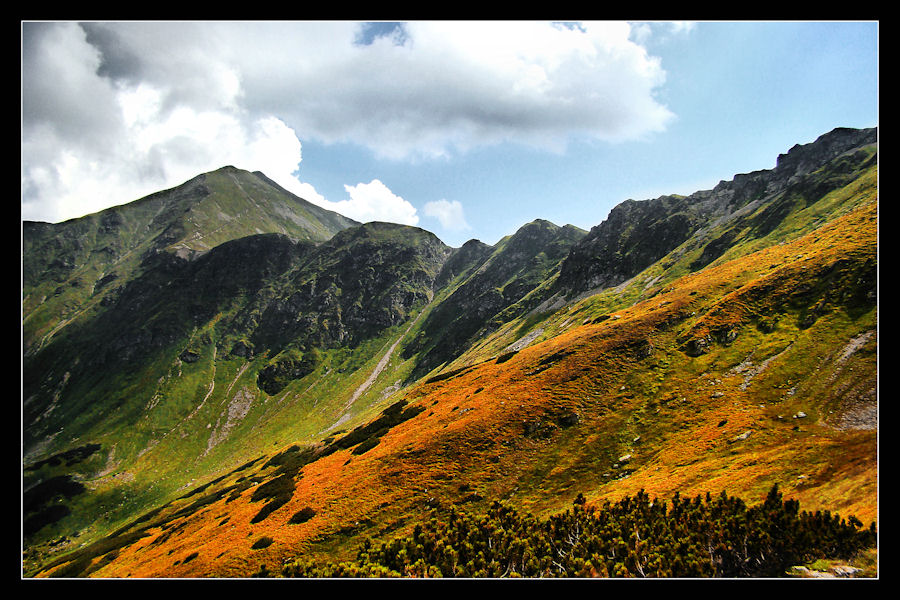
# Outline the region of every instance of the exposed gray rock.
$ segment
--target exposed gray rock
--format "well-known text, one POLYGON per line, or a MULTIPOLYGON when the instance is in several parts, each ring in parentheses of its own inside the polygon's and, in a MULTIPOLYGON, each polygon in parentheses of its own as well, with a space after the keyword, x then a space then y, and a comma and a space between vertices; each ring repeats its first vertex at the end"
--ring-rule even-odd
MULTIPOLYGON (((780 206, 773 206, 754 219, 749 216, 766 203, 775 200, 791 186, 801 186, 805 177, 831 160, 854 153, 864 146, 877 143, 877 130, 838 128, 805 145, 796 145, 785 154, 780 155, 775 169, 735 175, 731 181, 722 181, 711 190, 698 191, 688 196, 669 195, 642 201, 626 200, 612 209, 605 221, 592 228, 586 237, 575 245, 561 267, 556 289, 571 297, 589 290, 595 292, 624 283, 693 237, 703 245, 702 255, 690 266, 695 270, 706 266, 726 252, 739 237, 741 228, 727 228, 713 239, 703 238, 716 227, 747 218, 745 225, 763 235, 778 225, 783 217, 780 206)), ((841 185, 838 181, 816 182, 810 195, 821 197, 831 190, 822 186, 841 185)))
POLYGON ((752 434, 752 430, 748 430, 732 438, 731 443, 735 442, 747 440, 752 434))

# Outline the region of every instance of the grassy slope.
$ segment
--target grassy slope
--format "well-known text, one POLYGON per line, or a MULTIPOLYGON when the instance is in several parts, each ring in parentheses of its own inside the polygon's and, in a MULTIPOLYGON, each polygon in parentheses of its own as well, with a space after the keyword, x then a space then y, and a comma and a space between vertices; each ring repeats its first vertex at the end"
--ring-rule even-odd
POLYGON ((335 213, 330 213, 316 206, 299 201, 292 195, 263 177, 243 171, 226 167, 207 174, 206 181, 211 193, 202 201, 192 206, 190 212, 182 217, 185 229, 190 233, 170 247, 173 251, 182 248, 199 251, 205 251, 229 240, 265 232, 281 233, 298 239, 316 242, 328 240, 340 230, 358 224, 335 213))
MULTIPOLYGON (((277 437, 248 435, 256 423, 268 420, 274 403, 257 389, 255 379, 259 366, 215 356, 220 335, 216 324, 236 309, 225 306, 212 320, 143 365, 140 372, 102 373, 73 390, 67 375, 55 369, 51 375, 62 379, 48 393, 67 391, 81 406, 63 422, 90 433, 83 438, 102 445, 103 450, 76 464, 49 465, 23 472, 23 487, 56 476, 71 476, 86 486, 87 492, 65 501, 72 514, 30 539, 25 565, 26 571, 43 558, 50 545, 56 551, 93 542, 139 514, 172 498, 179 490, 242 459, 246 453, 257 455, 278 442, 277 437), (210 436, 229 433, 245 442, 217 444, 208 452, 210 436), (181 361, 178 355, 186 346, 199 355, 196 362, 181 361), (68 538, 63 546, 52 541, 68 538), (93 428, 102 419, 103 428, 93 428)), ((167 251, 200 250, 238 237, 270 230, 317 241, 328 240, 337 230, 355 224, 341 216, 303 203, 258 176, 228 167, 196 178, 184 185, 131 203, 59 225, 29 224, 39 234, 23 236, 23 256, 26 279, 23 288, 23 335, 27 357, 30 347, 78 328, 77 319, 103 313, 102 297, 141 272, 141 258, 148 249, 172 242, 167 251), (55 276, 33 286, 29 274, 48 267, 55 276), (207 221, 225 222, 223 226, 200 237, 196 232, 209 230, 207 221), (110 273, 117 276, 102 289, 96 282, 110 273), (173 235, 155 237, 165 226, 173 235), (266 219, 247 218, 250 212, 266 219)), ((377 348, 370 344, 354 353, 345 353, 328 363, 342 369, 366 361, 377 348)), ((60 415, 56 401, 50 402, 41 426, 60 415)), ((45 443, 52 444, 60 423, 55 424, 45 443)), ((46 453, 40 443, 30 451, 46 453)), ((305 435, 302 427, 290 435, 305 435)), ((24 398, 26 407, 34 399, 24 398)))
MULTIPOLYGON (((842 416, 872 414, 876 376, 877 314, 873 299, 858 295, 843 298, 828 296, 829 287, 806 286, 811 281, 864 281, 876 264, 877 207, 874 198, 874 170, 868 187, 835 195, 828 202, 846 202, 842 217, 805 235, 782 231, 782 242, 729 261, 725 256, 705 270, 672 279, 641 276, 620 291, 591 297, 545 320, 546 335, 556 334, 499 362, 486 347, 469 368, 452 377, 400 390, 390 401, 402 397, 425 411, 394 427, 364 454, 341 450, 303 466, 290 500, 260 523, 250 523, 260 507, 249 488, 234 497, 216 492, 248 476, 271 479, 275 468, 260 461, 204 490, 205 505, 171 516, 200 495, 173 502, 133 530, 145 535, 136 541, 119 535, 114 553, 94 555, 95 576, 246 576, 261 564, 275 565, 301 554, 351 558, 362 535, 384 540, 409 530, 416 520, 453 502, 476 508, 498 498, 541 515, 567 508, 579 492, 592 503, 646 489, 653 497, 723 490, 756 502, 775 481, 807 510, 825 509, 871 521, 877 517, 877 432, 870 420, 863 429, 846 428, 842 416), (706 353, 688 356, 685 345, 710 334, 706 353), (288 518, 306 506, 315 509, 315 517, 301 524, 287 524, 288 518), (274 541, 263 549, 250 548, 263 535, 274 541)), ((281 442, 315 440, 286 430, 296 437, 281 442)), ((400 377, 384 375, 380 389, 400 377)))
POLYGON ((297 239, 320 242, 357 223, 298 199, 261 176, 228 166, 197 177, 180 186, 154 194, 127 204, 58 224, 36 223, 23 225, 23 340, 26 352, 30 354, 79 317, 93 314, 100 309, 99 302, 117 287, 140 273, 142 257, 151 247, 173 252, 203 252, 226 241, 262 232, 282 233, 297 239))
POLYGON ((149 397, 144 415, 136 424, 127 423, 128 435, 121 435, 121 428, 110 422, 104 435, 92 439, 104 446, 105 462, 98 456, 72 467, 46 466, 31 475, 45 479, 60 474, 73 474, 87 485, 90 492, 67 501, 73 513, 60 523, 46 527, 35 541, 42 547, 26 567, 29 572, 36 561, 43 560, 47 542, 65 535, 71 538, 69 549, 99 540, 140 514, 183 494, 197 483, 217 477, 239 465, 287 442, 312 443, 332 432, 342 432, 377 413, 411 367, 394 352, 376 381, 354 399, 354 394, 394 343, 407 333, 408 324, 396 327, 352 350, 325 351, 322 363, 307 377, 290 383, 283 391, 270 397, 256 386, 257 372, 266 364, 266 355, 250 362, 234 357, 215 357, 216 335, 213 324, 193 336, 203 341, 190 344, 200 354, 197 362, 185 363, 172 356, 169 362, 162 361, 156 370, 165 373, 152 387, 135 391, 149 397))

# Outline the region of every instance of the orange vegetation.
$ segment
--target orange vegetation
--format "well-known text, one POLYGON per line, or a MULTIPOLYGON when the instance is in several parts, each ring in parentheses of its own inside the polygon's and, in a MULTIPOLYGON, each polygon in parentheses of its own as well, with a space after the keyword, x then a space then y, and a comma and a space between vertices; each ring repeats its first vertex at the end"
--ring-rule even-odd
MULTIPOLYGON (((822 415, 794 419, 795 406, 817 406, 815 398, 786 394, 786 377, 802 384, 815 378, 814 366, 826 364, 829 354, 801 356, 815 347, 807 340, 820 329, 800 330, 785 316, 771 341, 753 325, 768 314, 787 314, 799 288, 845 264, 857 265, 875 255, 877 211, 873 202, 805 237, 685 276, 657 294, 601 322, 582 325, 520 351, 507 360, 487 360, 444 380, 416 385, 404 392, 406 401, 425 410, 384 434, 376 445, 360 455, 342 449, 302 466, 291 499, 259 523, 250 523, 262 504, 250 501, 252 486, 232 500, 225 496, 173 521, 166 518, 193 499, 179 500, 158 516, 159 523, 93 573, 93 577, 150 577, 247 576, 263 564, 276 571, 285 560, 306 555, 332 560, 353 558, 363 535, 384 541, 407 532, 434 509, 457 504, 468 510, 479 510, 495 499, 515 504, 530 511, 547 513, 567 508, 579 492, 592 504, 633 494, 642 489, 661 499, 724 490, 751 503, 759 502, 774 482, 806 510, 826 509, 872 521, 877 517, 877 430, 840 430, 827 425, 822 415), (690 358, 683 351, 683 341, 730 330, 734 335, 712 340, 709 351, 690 358), (289 524, 290 516, 309 506, 316 514, 305 523, 289 524), (269 546, 253 550, 252 545, 265 535, 273 540, 269 546), (757 372, 734 368, 746 356, 757 372)), ((221 480, 219 488, 233 484, 242 476, 272 477, 272 468, 257 467, 221 480)), ((824 322, 841 317, 837 308, 818 317, 824 322)), ((874 379, 874 360, 858 363, 874 379)))

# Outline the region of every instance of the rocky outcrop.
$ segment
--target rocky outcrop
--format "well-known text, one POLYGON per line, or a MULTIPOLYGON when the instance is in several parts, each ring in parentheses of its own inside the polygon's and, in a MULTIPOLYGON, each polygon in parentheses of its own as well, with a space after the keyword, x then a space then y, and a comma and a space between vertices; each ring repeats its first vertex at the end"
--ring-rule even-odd
POLYGON ((823 164, 859 147, 870 144, 877 143, 877 128, 860 129, 846 128, 837 128, 817 138, 814 142, 806 144, 796 144, 786 153, 778 156, 774 172, 775 176, 792 178, 801 176, 820 168, 823 164))
POLYGON ((561 227, 544 220, 537 220, 523 226, 514 234, 498 243, 487 258, 481 258, 486 249, 478 245, 467 249, 469 253, 467 260, 472 274, 462 283, 428 315, 419 338, 405 348, 404 357, 408 358, 420 352, 418 375, 426 373, 437 366, 458 356, 480 332, 494 329, 516 314, 506 312, 555 274, 559 264, 568 254, 571 247, 586 234, 583 230, 570 226, 561 227))
POLYGON ((605 221, 591 229, 590 233, 573 248, 561 266, 557 288, 571 294, 592 289, 613 287, 642 271, 683 243, 703 221, 694 208, 692 199, 676 196, 664 196, 654 200, 642 201, 628 200, 614 207, 605 221))
POLYGON ((257 297, 235 320, 235 326, 245 330, 255 348, 271 348, 276 353, 291 343, 300 349, 313 347, 326 348, 347 344, 353 346, 391 327, 406 322, 415 310, 430 300, 435 279, 451 251, 436 236, 419 228, 385 223, 369 223, 343 232, 316 248, 304 262, 270 288, 266 295, 257 297))
POLYGON ((812 203, 852 179, 855 171, 866 166, 876 158, 861 149, 877 142, 877 130, 839 128, 822 136, 812 143, 794 146, 788 153, 780 155, 775 169, 736 175, 731 181, 722 181, 711 190, 699 191, 689 196, 666 196, 644 201, 627 200, 613 208, 606 220, 593 228, 585 238, 575 245, 561 267, 555 290, 570 296, 591 290, 597 291, 618 285, 639 273, 690 239, 703 246, 701 254, 690 267, 695 270, 702 268, 723 254, 749 230, 754 237, 762 237, 775 229, 796 206, 797 199, 812 203), (831 161, 830 172, 820 177, 810 176, 831 161))
POLYGON ((435 291, 439 290, 458 277, 467 275, 480 267, 488 258, 493 251, 494 247, 472 238, 453 252, 442 268, 435 281, 435 291))

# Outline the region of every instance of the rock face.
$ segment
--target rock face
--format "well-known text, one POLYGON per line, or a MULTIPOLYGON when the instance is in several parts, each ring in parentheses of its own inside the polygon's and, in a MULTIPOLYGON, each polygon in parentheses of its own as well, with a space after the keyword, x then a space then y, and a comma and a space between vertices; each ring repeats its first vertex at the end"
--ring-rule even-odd
POLYGON ((803 578, 822 578, 826 579, 841 578, 853 578, 863 571, 861 569, 847 565, 833 565, 826 571, 821 571, 809 568, 805 566, 793 566, 787 573, 789 576, 803 578))
MULTIPOLYGON (((522 227, 513 235, 499 242, 488 255, 485 247, 479 243, 465 245, 448 263, 454 271, 469 271, 473 273, 432 311, 425 322, 422 335, 403 352, 406 357, 421 353, 422 357, 418 373, 423 373, 457 356, 480 331, 494 328, 508 318, 510 314, 501 315, 552 276, 573 245, 586 233, 572 226, 561 227, 544 220, 537 220, 522 227)), ((445 270, 444 280, 449 280, 445 270)))
POLYGON ((485 262, 494 250, 493 247, 478 240, 474 239, 468 241, 461 247, 453 252, 442 268, 435 281, 435 289, 442 288, 458 277, 470 275, 485 262))
POLYGON ((614 207, 605 221, 592 229, 584 239, 572 248, 571 252, 562 264, 558 287, 571 292, 580 292, 592 289, 612 287, 626 280, 649 266, 673 250, 690 237, 703 220, 694 211, 692 199, 674 196, 664 196, 654 200, 640 201, 629 200, 614 207))
POLYGON ((776 176, 785 177, 795 177, 804 175, 818 169, 822 164, 839 156, 854 148, 877 142, 877 130, 873 128, 863 129, 837 128, 817 138, 814 142, 802 145, 796 144, 786 153, 778 156, 774 172, 776 176))
POLYGON ((291 273, 275 284, 267 296, 256 298, 236 319, 255 345, 279 350, 287 346, 328 348, 343 344, 354 345, 410 318, 412 311, 430 301, 435 280, 451 250, 432 234, 414 227, 384 223, 369 223, 341 233, 318 247, 291 273))
POLYGON ((763 236, 775 228, 793 208, 797 197, 813 202, 852 179, 854 171, 870 163, 874 158, 860 149, 877 142, 877 129, 858 130, 841 128, 825 134, 812 143, 794 146, 788 153, 780 155, 775 169, 736 175, 730 182, 722 181, 713 190, 699 191, 689 196, 664 196, 651 200, 640 201, 628 200, 614 207, 605 221, 594 227, 572 250, 561 266, 556 289, 569 295, 612 287, 627 280, 662 258, 690 239, 704 240, 705 231, 733 222, 714 238, 705 239, 702 253, 692 266, 694 270, 704 267, 720 256, 745 234, 748 227, 757 238, 763 236), (844 160, 833 166, 833 172, 826 177, 808 177, 824 165, 842 156, 844 160), (751 218, 751 212, 760 207, 767 208, 751 218))

